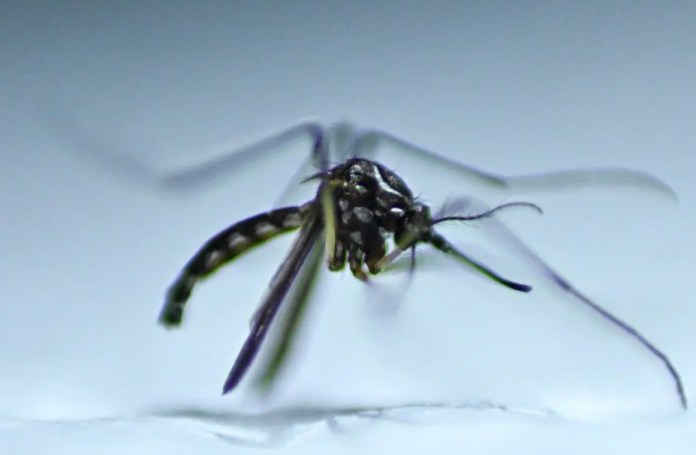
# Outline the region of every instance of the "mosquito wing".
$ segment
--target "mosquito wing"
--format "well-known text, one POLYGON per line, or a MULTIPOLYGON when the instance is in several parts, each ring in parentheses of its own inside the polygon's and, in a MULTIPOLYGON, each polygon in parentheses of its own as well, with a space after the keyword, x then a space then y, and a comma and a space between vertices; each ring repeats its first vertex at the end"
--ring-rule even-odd
POLYGON ((465 180, 481 188, 497 192, 510 192, 554 191, 577 188, 598 187, 622 188, 647 191, 667 198, 673 201, 677 200, 676 194, 670 186, 651 175, 640 171, 622 168, 575 169, 515 176, 505 176, 485 171, 442 156, 432 151, 408 142, 381 130, 365 130, 356 134, 352 147, 343 158, 348 158, 350 155, 373 159, 378 155, 394 153, 396 161, 400 163, 404 158, 409 157, 432 166, 440 172, 465 180))
MULTIPOLYGON (((317 167, 324 168, 328 159, 326 153, 323 127, 319 124, 307 122, 295 125, 282 131, 268 136, 254 143, 226 153, 207 161, 186 169, 161 176, 161 182, 165 187, 173 189, 184 189, 228 177, 254 161, 262 159, 268 159, 270 154, 287 147, 294 142, 309 137, 311 144, 310 153, 301 160, 298 167, 298 171, 306 172, 307 165, 311 162, 317 167)), ((304 175, 297 175, 290 179, 295 183, 304 175)))
MULTIPOLYGON (((250 333, 243 345, 224 384, 223 395, 234 389, 243 378, 259 351, 271 324, 293 283, 298 276, 315 246, 321 234, 323 227, 317 208, 315 207, 308 211, 301 229, 287 256, 272 279, 267 293, 252 320, 250 333)), ((310 285, 303 278, 299 289, 296 293, 292 303, 296 305, 308 297, 310 285), (303 286, 308 288, 302 293, 303 286)), ((317 269, 319 263, 314 258, 309 264, 311 269, 317 269)))

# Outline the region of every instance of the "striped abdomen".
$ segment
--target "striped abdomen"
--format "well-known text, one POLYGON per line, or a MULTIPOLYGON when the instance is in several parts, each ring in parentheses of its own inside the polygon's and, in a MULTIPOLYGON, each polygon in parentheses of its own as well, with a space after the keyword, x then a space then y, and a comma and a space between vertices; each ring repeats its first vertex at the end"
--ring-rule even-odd
POLYGON ((245 252, 279 234, 300 228, 308 205, 281 208, 265 213, 259 214, 236 223, 222 231, 206 242, 200 249, 189 261, 167 292, 165 304, 160 315, 160 322, 166 326, 175 326, 181 323, 184 307, 191 294, 193 288, 198 281, 207 277, 223 265, 239 256, 245 252))

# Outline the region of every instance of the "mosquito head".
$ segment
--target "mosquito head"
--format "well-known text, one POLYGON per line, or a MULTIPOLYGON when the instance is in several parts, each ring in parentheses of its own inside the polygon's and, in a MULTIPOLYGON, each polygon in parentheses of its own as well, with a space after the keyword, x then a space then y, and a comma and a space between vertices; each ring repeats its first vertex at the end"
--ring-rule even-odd
POLYGON ((417 202, 409 207, 404 213, 400 223, 398 223, 394 232, 394 242, 399 249, 404 250, 421 241, 427 241, 430 237, 432 225, 433 225, 430 208, 424 204, 417 202))
POLYGON ((514 207, 525 207, 533 209, 539 213, 543 213, 541 208, 537 205, 529 202, 509 202, 497 206, 485 211, 472 215, 463 216, 455 215, 432 218, 430 209, 427 205, 420 203, 413 204, 404 214, 401 222, 397 227, 394 234, 394 239, 398 248, 405 250, 417 242, 429 242, 433 236, 433 226, 446 221, 472 221, 486 218, 503 209, 514 207))

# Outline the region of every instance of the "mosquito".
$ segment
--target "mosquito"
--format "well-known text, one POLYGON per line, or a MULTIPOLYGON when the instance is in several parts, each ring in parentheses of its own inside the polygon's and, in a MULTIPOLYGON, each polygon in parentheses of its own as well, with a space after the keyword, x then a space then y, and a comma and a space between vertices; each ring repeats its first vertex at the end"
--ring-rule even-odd
MULTIPOLYGON (((250 333, 243 344, 223 385, 223 394, 229 393, 238 386, 253 363, 281 306, 287 306, 289 311, 280 330, 280 337, 260 377, 260 383, 270 387, 286 359, 323 261, 330 271, 339 271, 347 266, 357 279, 366 282, 384 270, 404 253, 410 254, 410 275, 415 270, 417 246, 428 245, 457 260, 497 284, 518 292, 531 292, 531 286, 505 278, 457 248, 436 230, 437 225, 446 222, 488 219, 488 228, 492 229, 557 287, 593 311, 639 343, 662 363, 673 381, 681 407, 687 410, 688 404, 680 374, 666 354, 633 327, 608 311, 582 293, 546 263, 501 223, 494 220, 497 212, 513 207, 526 207, 541 213, 541 208, 531 202, 515 201, 484 209, 472 215, 463 216, 446 207, 434 214, 430 207, 418 199, 397 173, 375 159, 375 154, 384 147, 446 167, 469 179, 473 179, 486 186, 499 189, 555 189, 573 186, 600 185, 642 187, 675 197, 671 188, 648 174, 626 169, 573 170, 531 175, 504 177, 483 171, 446 158, 379 130, 360 130, 348 124, 326 126, 316 123, 302 123, 223 157, 170 177, 166 183, 177 185, 203 180, 241 166, 246 160, 266 154, 299 138, 310 139, 311 151, 301 164, 290 184, 318 181, 316 194, 312 199, 300 205, 285 206, 255 215, 233 224, 210 238, 192 257, 167 291, 159 322, 168 328, 181 326, 186 305, 197 284, 251 249, 285 233, 299 231, 289 251, 275 273, 267 291, 251 320, 250 333), (300 180, 309 163, 320 170, 300 180)), ((470 205, 472 198, 463 198, 454 203, 460 206, 470 205)))

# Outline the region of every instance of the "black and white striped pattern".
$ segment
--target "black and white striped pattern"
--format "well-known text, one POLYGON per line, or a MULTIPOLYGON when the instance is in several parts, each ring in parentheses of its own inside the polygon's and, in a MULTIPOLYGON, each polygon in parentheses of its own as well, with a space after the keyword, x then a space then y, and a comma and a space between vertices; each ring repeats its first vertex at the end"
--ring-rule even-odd
POLYGON ((307 205, 280 208, 272 211, 259 214, 236 223, 220 232, 205 243, 186 265, 178 277, 168 290, 165 304, 160 316, 160 321, 166 326, 176 326, 181 323, 184 308, 196 283, 210 275, 220 267, 249 250, 280 234, 295 230, 301 226, 307 205))

